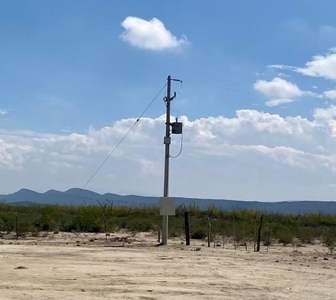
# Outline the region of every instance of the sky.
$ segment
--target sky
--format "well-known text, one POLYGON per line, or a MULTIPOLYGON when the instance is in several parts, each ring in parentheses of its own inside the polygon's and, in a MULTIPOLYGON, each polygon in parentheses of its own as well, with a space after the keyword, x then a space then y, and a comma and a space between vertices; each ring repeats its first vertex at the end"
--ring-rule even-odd
POLYGON ((183 135, 172 135, 171 155, 175 156, 182 150, 180 157, 170 159, 169 195, 180 197, 271 201, 296 200, 336 200, 336 25, 334 0, 313 1, 219 0, 198 1, 176 0, 167 1, 147 0, 142 1, 72 0, 48 1, 0 0, 0 194, 13 193, 24 187, 43 193, 51 189, 63 191, 75 187, 84 188, 101 193, 131 194, 161 196, 163 192, 165 115, 166 82, 169 75, 184 82, 173 82, 171 90, 177 94, 171 104, 172 122, 177 117, 183 124, 183 135))

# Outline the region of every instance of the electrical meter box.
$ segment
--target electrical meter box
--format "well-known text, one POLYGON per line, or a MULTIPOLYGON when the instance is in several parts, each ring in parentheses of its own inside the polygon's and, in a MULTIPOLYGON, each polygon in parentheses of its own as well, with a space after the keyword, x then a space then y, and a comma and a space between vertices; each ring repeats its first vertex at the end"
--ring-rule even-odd
POLYGON ((178 121, 171 123, 172 129, 172 134, 182 134, 182 128, 183 124, 180 122, 176 122, 178 121))
POLYGON ((160 200, 160 214, 161 216, 166 215, 170 215, 174 216, 175 214, 175 198, 171 197, 161 197, 160 200))

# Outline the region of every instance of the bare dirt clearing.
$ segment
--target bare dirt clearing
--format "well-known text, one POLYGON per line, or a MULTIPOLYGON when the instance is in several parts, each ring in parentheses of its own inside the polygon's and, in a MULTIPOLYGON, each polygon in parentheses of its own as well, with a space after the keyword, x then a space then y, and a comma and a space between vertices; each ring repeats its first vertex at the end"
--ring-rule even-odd
POLYGON ((50 233, 42 237, 28 238, 17 240, 5 235, 0 240, 0 259, 1 263, 0 282, 0 299, 335 299, 336 273, 336 256, 328 255, 328 249, 318 245, 301 247, 295 252, 292 247, 271 246, 267 253, 263 246, 260 253, 253 252, 251 246, 247 252, 242 246, 235 250, 231 244, 216 248, 207 248, 202 241, 194 241, 187 247, 181 244, 182 240, 178 238, 170 239, 168 246, 156 247, 156 235, 147 233, 142 233, 132 236, 120 233, 109 236, 107 243, 103 234, 67 233, 56 234, 50 233))

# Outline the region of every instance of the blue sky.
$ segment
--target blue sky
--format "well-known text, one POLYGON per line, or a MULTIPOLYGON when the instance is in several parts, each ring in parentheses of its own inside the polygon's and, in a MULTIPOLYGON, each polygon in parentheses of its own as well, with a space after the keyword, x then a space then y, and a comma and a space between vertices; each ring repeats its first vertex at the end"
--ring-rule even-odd
MULTIPOLYGON (((165 83, 168 74, 183 81, 183 85, 174 82, 173 89, 178 93, 172 107, 172 114, 180 117, 184 124, 183 152, 181 156, 171 162, 171 194, 177 196, 223 198, 272 201, 298 199, 335 200, 336 144, 336 106, 336 40, 335 1, 168 1, 0 1, 0 156, 1 194, 13 192, 21 188, 30 188, 42 192, 52 189, 65 190, 72 187, 82 187, 165 83)), ((87 187, 93 191, 127 194, 161 195, 163 182, 163 144, 165 107, 162 102, 163 92, 146 113, 143 119, 87 187)), ((180 146, 180 138, 173 136, 172 152, 177 153, 180 146)))

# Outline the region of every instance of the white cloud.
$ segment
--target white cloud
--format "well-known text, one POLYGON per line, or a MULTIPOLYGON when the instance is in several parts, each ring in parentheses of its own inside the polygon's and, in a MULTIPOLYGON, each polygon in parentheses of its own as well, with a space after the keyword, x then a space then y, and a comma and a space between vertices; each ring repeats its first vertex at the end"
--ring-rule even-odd
POLYGON ((265 103, 265 105, 271 107, 278 106, 284 104, 293 102, 293 100, 291 99, 273 99, 275 100, 270 100, 265 103))
POLYGON ((4 115, 8 114, 8 111, 6 110, 0 109, 0 115, 4 115))
POLYGON ((313 57, 312 61, 307 62, 305 68, 297 68, 297 72, 301 73, 304 75, 316 77, 322 77, 326 79, 336 80, 336 53, 332 53, 324 56, 323 55, 319 55, 313 56, 313 57))
POLYGON ((313 115, 315 119, 319 120, 323 119, 326 120, 330 120, 335 118, 336 116, 336 106, 332 105, 330 107, 326 108, 318 108, 314 110, 314 114, 313 115))
POLYGON ((285 73, 279 72, 278 75, 280 77, 290 77, 292 76, 285 73))
MULTIPOLYGON (((174 196, 213 197, 270 200, 290 199, 297 195, 317 198, 322 197, 317 186, 328 186, 330 178, 336 174, 336 122, 336 106, 315 109, 311 120, 300 117, 288 117, 252 110, 238 110, 235 117, 212 117, 190 120, 185 116, 179 117, 184 125, 183 151, 181 156, 171 162, 171 191, 174 196), (300 187, 298 194, 294 194, 296 187, 300 187), (314 181, 308 184, 307 180, 314 181)), ((137 119, 132 118, 120 120, 111 125, 98 129, 90 128, 86 134, 40 134, 33 132, 6 132, 2 130, 0 142, 0 175, 3 181, 3 186, 15 188, 25 187, 46 190, 50 188, 65 189, 75 186, 82 187, 137 119)), ((104 192, 154 194, 159 195, 162 193, 164 116, 154 118, 143 118, 107 162, 87 188, 104 192)), ((172 156, 180 150, 180 136, 172 136, 172 156)), ((324 198, 333 196, 326 189, 324 198)))
POLYGON ((294 84, 281 78, 276 77, 271 80, 272 81, 258 80, 254 85, 254 89, 265 95, 274 99, 287 99, 296 98, 302 96, 304 93, 294 84))
POLYGON ((325 97, 333 100, 336 100, 336 90, 328 90, 330 91, 325 91, 323 94, 325 97))
POLYGON ((254 85, 254 89, 272 99, 264 103, 268 106, 276 106, 287 103, 291 103, 295 99, 304 96, 316 96, 316 94, 312 92, 308 91, 304 91, 300 90, 296 84, 281 78, 277 77, 270 81, 262 80, 258 80, 254 85))
POLYGON ((168 49, 177 49, 184 45, 188 43, 187 39, 184 35, 179 39, 171 33, 159 19, 155 18, 149 21, 140 18, 128 16, 121 24, 125 30, 120 37, 125 41, 129 43, 133 46, 143 49, 152 50, 156 50, 160 51, 168 49))
POLYGON ((288 70, 300 73, 307 76, 315 77, 319 77, 330 80, 336 80, 336 54, 333 47, 328 54, 327 52, 325 55, 317 55, 313 56, 311 61, 306 62, 305 67, 298 67, 282 65, 270 65, 267 67, 274 68, 284 70, 288 70))
POLYGON ((1 139, 0 140, 0 169, 20 169, 27 156, 32 149, 28 146, 24 145, 20 145, 12 143, 7 143, 1 139))
POLYGON ((331 137, 335 138, 336 136, 336 106, 332 105, 330 107, 326 108, 319 108, 314 110, 314 114, 313 115, 317 123, 322 124, 322 125, 326 127, 331 137))

